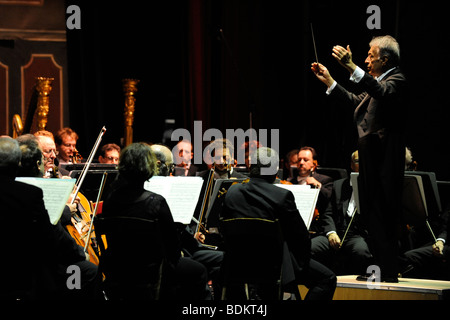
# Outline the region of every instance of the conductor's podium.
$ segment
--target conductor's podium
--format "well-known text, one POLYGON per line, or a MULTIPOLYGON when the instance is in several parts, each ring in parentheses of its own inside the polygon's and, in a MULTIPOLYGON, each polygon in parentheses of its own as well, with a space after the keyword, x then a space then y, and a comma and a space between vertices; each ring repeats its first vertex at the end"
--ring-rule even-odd
MULTIPOLYGON (((383 282, 377 283, 374 282, 370 283, 363 281, 356 280, 356 275, 337 276, 337 285, 333 300, 450 300, 450 281, 443 281, 422 279, 400 278, 398 283, 387 283, 383 282)), ((305 297, 307 290, 304 286, 299 286, 300 293, 303 298, 305 297)))

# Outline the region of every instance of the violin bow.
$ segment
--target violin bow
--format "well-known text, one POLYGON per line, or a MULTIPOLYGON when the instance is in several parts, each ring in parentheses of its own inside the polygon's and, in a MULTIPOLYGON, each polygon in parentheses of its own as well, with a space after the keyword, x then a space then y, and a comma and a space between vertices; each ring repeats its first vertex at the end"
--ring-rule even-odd
POLYGON ((341 248, 343 244, 352 223, 355 216, 356 215, 357 207, 355 207, 353 211, 351 219, 344 234, 343 238, 339 246, 339 248, 341 248))
POLYGON ((96 217, 100 200, 102 195, 105 183, 108 173, 105 171, 102 177, 102 180, 100 186, 99 192, 97 196, 96 204, 93 212, 87 237, 87 241, 86 241, 84 250, 88 253, 87 248, 90 242, 90 236, 92 231, 94 218, 96 217))
POLYGON ((86 175, 91 163, 100 143, 103 136, 106 131, 106 127, 102 127, 101 131, 87 160, 80 176, 76 184, 76 190, 71 202, 72 205, 75 201, 76 199, 76 196, 78 193, 86 175))
POLYGON ((208 182, 207 187, 204 194, 202 204, 200 216, 198 221, 197 222, 196 232, 194 233, 198 233, 200 228, 204 213, 206 205, 207 200, 210 196, 212 184, 213 178, 214 180, 215 167, 213 166, 210 170, 208 178, 208 182))

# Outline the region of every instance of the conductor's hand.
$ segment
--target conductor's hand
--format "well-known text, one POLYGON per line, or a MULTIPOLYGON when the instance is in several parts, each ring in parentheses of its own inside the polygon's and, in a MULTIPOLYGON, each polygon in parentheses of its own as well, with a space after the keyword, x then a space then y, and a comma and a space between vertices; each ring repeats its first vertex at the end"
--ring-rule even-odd
POLYGON ((444 245, 443 241, 439 240, 434 244, 432 246, 433 254, 436 256, 442 256, 443 254, 444 245))
POLYGON ((311 69, 317 78, 322 82, 329 87, 333 84, 334 80, 331 76, 327 68, 323 65, 319 63, 315 62, 311 64, 311 69))
POLYGON ((332 233, 328 235, 328 240, 330 245, 333 249, 338 250, 340 246, 341 241, 339 237, 336 233, 332 233))
POLYGON ((345 48, 341 46, 337 45, 338 46, 334 46, 332 52, 332 56, 345 68, 351 73, 353 73, 356 68, 356 64, 352 61, 352 53, 349 45, 345 48))

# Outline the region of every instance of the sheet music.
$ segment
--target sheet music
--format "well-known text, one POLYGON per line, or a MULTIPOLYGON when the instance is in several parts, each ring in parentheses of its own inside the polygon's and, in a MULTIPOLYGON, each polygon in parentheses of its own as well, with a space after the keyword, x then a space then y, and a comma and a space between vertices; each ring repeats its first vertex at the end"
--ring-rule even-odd
POLYGON ((303 219, 308 230, 309 229, 315 209, 320 189, 310 188, 310 185, 295 185, 277 184, 273 184, 276 186, 290 190, 293 194, 295 199, 296 204, 301 216, 303 219))
POLYGON ((155 176, 145 182, 144 187, 146 190, 154 192, 163 196, 166 200, 171 211, 174 221, 186 224, 190 223, 194 213, 200 194, 203 182, 202 177, 186 176, 175 177, 155 176))
POLYGON ((16 180, 39 187, 43 190, 43 195, 45 207, 49 215, 50 221, 54 226, 59 220, 63 212, 65 206, 74 188, 76 180, 74 179, 49 179, 43 178, 21 177, 17 177, 16 180))

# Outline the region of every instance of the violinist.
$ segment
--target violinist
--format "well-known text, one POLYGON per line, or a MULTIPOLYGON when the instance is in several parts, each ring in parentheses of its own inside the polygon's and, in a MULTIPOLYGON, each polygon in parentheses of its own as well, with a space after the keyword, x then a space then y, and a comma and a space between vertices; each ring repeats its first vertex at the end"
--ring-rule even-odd
MULTIPOLYGON (((89 261, 87 256, 84 251, 83 247, 79 246, 63 227, 60 220, 56 225, 51 225, 54 240, 55 242, 54 247, 55 251, 50 258, 54 260, 55 265, 51 275, 55 283, 57 297, 63 299, 96 299, 101 298, 99 290, 100 278, 98 277, 97 266, 89 261), (75 265, 80 268, 81 278, 81 290, 69 290, 66 284, 67 280, 70 275, 66 272, 69 265, 75 265)), ((25 177, 42 177, 44 173, 44 166, 43 153, 39 146, 38 140, 33 134, 28 134, 17 137, 19 143, 22 156, 19 168, 18 175, 25 177)))
MULTIPOLYGON (((50 132, 45 130, 41 130, 34 133, 35 138, 36 137, 43 155, 44 171, 43 178, 70 178, 67 176, 63 176, 60 171, 57 164, 54 162, 57 162, 56 156, 57 152, 53 134, 50 132)), ((71 217, 72 213, 76 212, 77 208, 77 204, 75 203, 71 204, 69 200, 65 207, 61 218, 63 225, 71 224, 71 217)))
POLYGON ((4 258, 0 266, 0 271, 3 276, 0 296, 1 300, 30 300, 39 298, 44 299, 55 297, 55 285, 53 275, 55 269, 54 250, 56 244, 50 221, 43 200, 43 194, 41 189, 15 180, 22 154, 18 142, 10 137, 2 136, 0 140, 0 201, 2 205, 1 216, 2 222, 9 228, 4 228, 2 233, 5 239, 14 239, 2 251, 4 258), (26 195, 26 201, 23 200, 26 195))
POLYGON ((319 174, 315 171, 318 165, 317 160, 317 154, 314 148, 307 146, 300 148, 298 155, 297 171, 291 181, 292 184, 309 185, 313 188, 317 188, 320 189, 319 195, 316 206, 316 216, 311 224, 310 229, 313 233, 322 232, 324 228, 332 223, 332 217, 328 214, 330 211, 330 202, 332 194, 333 184, 333 179, 325 175, 319 174))
POLYGON ((58 161, 56 159, 57 152, 53 134, 50 132, 45 130, 41 130, 34 133, 37 138, 44 157, 44 177, 49 178, 56 178, 60 176, 57 164, 54 162, 58 161))

